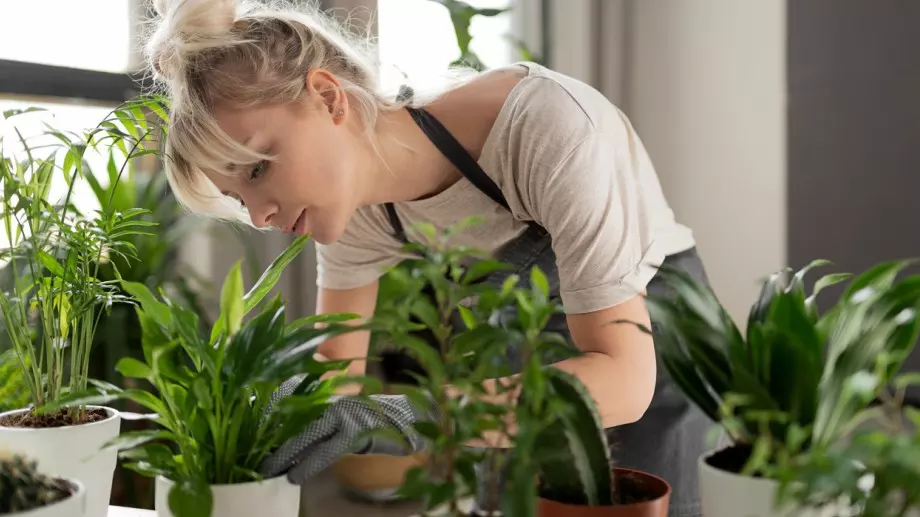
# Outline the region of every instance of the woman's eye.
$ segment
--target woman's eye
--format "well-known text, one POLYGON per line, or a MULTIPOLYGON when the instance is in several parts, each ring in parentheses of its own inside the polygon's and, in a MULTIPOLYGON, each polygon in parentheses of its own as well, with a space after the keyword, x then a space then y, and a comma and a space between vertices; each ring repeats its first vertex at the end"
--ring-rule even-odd
POLYGON ((250 176, 250 180, 256 179, 264 174, 266 165, 265 161, 261 161, 255 165, 255 166, 251 171, 250 176))

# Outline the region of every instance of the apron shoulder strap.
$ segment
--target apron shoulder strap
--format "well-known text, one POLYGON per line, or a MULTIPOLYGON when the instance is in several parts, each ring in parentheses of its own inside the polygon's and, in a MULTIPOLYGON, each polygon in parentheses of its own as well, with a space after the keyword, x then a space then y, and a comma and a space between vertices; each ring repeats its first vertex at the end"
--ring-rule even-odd
MULTIPOLYGON (((458 169, 461 174, 477 188, 496 202, 510 211, 509 205, 497 184, 490 178, 471 155, 464 149, 462 145, 438 119, 422 108, 406 107, 414 121, 445 157, 458 169)), ((408 242, 403 226, 399 219, 393 203, 384 203, 387 216, 396 236, 403 242, 408 242)), ((410 87, 404 86, 400 88, 399 100, 411 98, 413 92, 410 87)))

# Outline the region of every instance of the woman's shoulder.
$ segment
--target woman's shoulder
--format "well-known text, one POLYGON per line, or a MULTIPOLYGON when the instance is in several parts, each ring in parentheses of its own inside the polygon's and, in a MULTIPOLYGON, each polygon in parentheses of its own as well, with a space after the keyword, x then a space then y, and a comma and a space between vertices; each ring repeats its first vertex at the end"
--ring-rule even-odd
POLYGON ((587 132, 608 129, 621 126, 624 118, 623 114, 606 96, 593 86, 582 80, 534 62, 519 62, 510 66, 527 68, 527 73, 515 87, 510 91, 503 110, 505 116, 516 125, 537 124, 548 124, 555 134, 567 134, 577 138, 587 132))

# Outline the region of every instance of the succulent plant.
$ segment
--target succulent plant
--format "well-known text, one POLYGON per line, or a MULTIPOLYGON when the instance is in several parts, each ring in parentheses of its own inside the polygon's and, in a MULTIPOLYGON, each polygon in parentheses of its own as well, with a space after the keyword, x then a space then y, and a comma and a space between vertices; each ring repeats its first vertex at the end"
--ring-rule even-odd
POLYGON ((601 506, 614 505, 615 499, 613 465, 607 440, 599 414, 588 390, 574 375, 555 368, 547 368, 546 377, 555 400, 565 402, 557 414, 558 418, 541 432, 538 441, 541 450, 556 452, 540 462, 539 483, 541 496, 561 503, 582 505, 601 506))
POLYGON ((28 459, 20 455, 14 455, 7 458, 0 458, 0 515, 22 512, 45 506, 65 498, 71 493, 69 487, 62 481, 43 474, 38 471, 37 462, 28 459))

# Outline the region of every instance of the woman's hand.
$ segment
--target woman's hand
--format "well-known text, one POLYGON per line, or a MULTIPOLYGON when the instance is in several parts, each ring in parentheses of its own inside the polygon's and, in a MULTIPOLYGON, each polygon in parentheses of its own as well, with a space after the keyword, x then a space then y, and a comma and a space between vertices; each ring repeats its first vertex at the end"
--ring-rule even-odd
MULTIPOLYGON (((423 437, 414 431, 415 422, 436 419, 435 407, 417 408, 404 395, 372 395, 368 397, 336 397, 320 418, 304 429, 302 433, 286 442, 263 462, 260 470, 267 478, 285 474, 292 483, 302 484, 337 461, 344 455, 352 453, 366 454, 408 455, 425 450, 426 443, 423 437), (395 431, 402 439, 398 440, 381 436, 369 436, 376 431, 386 431, 391 437, 395 431)), ((279 398, 293 392, 299 382, 294 381, 282 387, 279 398)))

